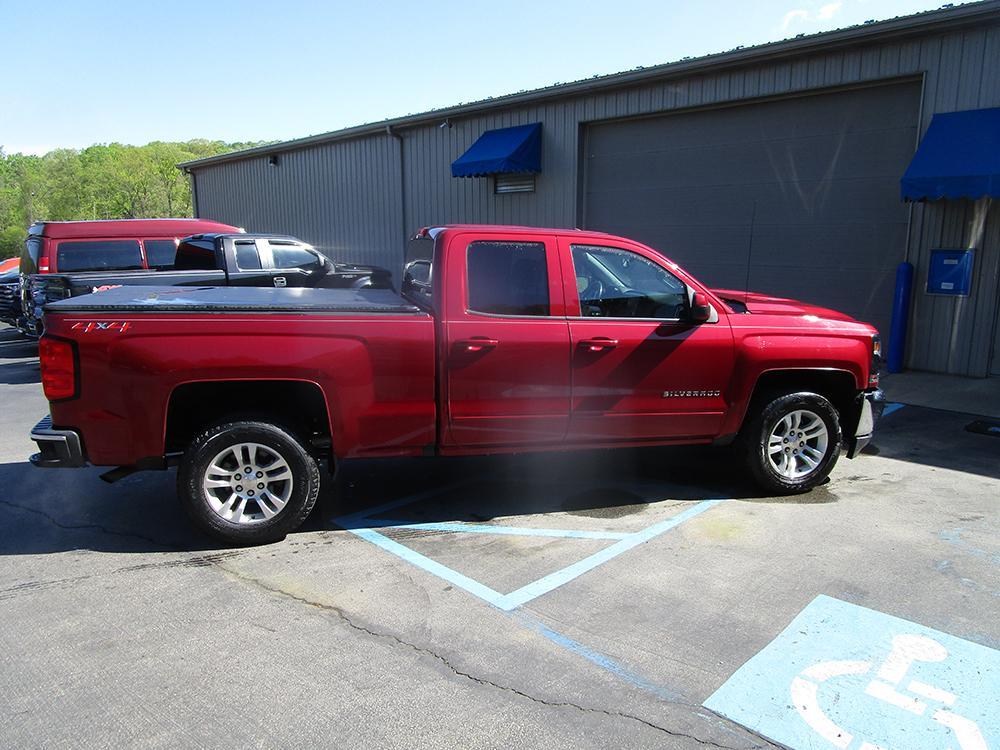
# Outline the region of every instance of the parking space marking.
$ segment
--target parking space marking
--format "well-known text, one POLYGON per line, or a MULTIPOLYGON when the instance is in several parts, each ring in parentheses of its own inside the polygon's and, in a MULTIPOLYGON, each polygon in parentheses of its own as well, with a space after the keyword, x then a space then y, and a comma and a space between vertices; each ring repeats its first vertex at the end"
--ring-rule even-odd
POLYGON ((900 403, 888 403, 884 408, 882 414, 883 417, 888 416, 893 413, 904 408, 907 405, 900 403))
POLYGON ((946 747, 962 750, 1000 749, 1000 651, 898 618, 825 596, 816 597, 772 642, 740 668, 704 703, 705 707, 779 743, 798 750, 834 747, 844 750, 884 749, 935 750, 946 747))
POLYGON ((414 523, 375 518, 371 516, 418 502, 445 490, 438 490, 405 497, 332 520, 340 527, 392 554, 476 596, 501 610, 510 611, 560 587, 629 550, 642 544, 721 503, 726 499, 703 500, 669 518, 636 532, 625 533, 554 529, 535 529, 477 524, 445 523, 414 523), (499 592, 380 533, 378 528, 399 528, 456 533, 485 533, 589 539, 606 539, 615 543, 572 564, 506 594, 499 592))
POLYGON ((380 528, 397 528, 429 531, 488 534, 518 536, 532 536, 611 540, 621 540, 629 535, 624 532, 614 532, 556 529, 502 526, 486 524, 451 522, 437 522, 419 523, 390 519, 378 519, 376 525, 380 528))
POLYGON ((581 657, 630 684, 663 700, 673 702, 681 700, 682 696, 660 685, 654 683, 632 672, 619 662, 565 635, 554 630, 533 616, 520 614, 515 616, 519 624, 542 636, 553 643, 581 657))
POLYGON ((406 561, 502 609, 501 602, 503 595, 489 587, 409 548, 371 529, 365 528, 349 528, 347 530, 406 561))
POLYGON ((512 609, 553 590, 561 586, 621 554, 642 544, 725 501, 720 499, 702 501, 674 516, 640 531, 632 533, 616 543, 560 570, 545 576, 505 596, 505 609, 512 609))

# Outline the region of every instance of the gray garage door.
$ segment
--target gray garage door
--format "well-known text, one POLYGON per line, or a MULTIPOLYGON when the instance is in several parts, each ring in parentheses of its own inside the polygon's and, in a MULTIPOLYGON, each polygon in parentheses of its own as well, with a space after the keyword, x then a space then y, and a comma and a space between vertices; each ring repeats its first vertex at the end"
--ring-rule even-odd
POLYGON ((750 281, 751 290, 799 298, 839 309, 888 331, 895 268, 904 256, 908 210, 899 198, 899 180, 914 152, 920 92, 918 83, 879 86, 739 106, 590 125, 584 143, 583 219, 585 227, 633 237, 664 252, 710 286, 742 289, 745 285, 751 220, 756 202, 750 281))

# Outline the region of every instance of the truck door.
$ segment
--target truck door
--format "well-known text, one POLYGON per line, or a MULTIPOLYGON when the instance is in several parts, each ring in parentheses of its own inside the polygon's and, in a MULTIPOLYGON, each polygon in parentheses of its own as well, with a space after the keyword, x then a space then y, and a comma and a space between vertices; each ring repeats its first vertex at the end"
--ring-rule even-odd
POLYGON ((272 286, 271 277, 272 273, 269 267, 269 250, 266 246, 266 240, 242 239, 226 239, 224 252, 228 255, 225 266, 228 271, 229 286, 272 286))
POLYGON ((323 260, 315 251, 305 248, 301 244, 286 240, 271 239, 258 242, 266 242, 269 248, 272 261, 272 284, 276 287, 298 287, 315 286, 323 271, 323 260))
POLYGON ((570 405, 569 335, 564 306, 559 258, 554 238, 499 233, 487 235, 464 233, 449 237, 446 276, 443 355, 448 442, 456 446, 539 444, 563 440, 567 431, 570 405))
POLYGON ((606 245, 583 244, 561 237, 560 246, 567 272, 566 287, 569 294, 576 289, 577 299, 568 300, 570 333, 572 348, 572 407, 568 437, 576 442, 683 438, 717 436, 725 413, 734 360, 734 345, 727 315, 720 311, 716 322, 696 324, 688 319, 690 288, 667 267, 664 260, 647 249, 609 241, 606 245))

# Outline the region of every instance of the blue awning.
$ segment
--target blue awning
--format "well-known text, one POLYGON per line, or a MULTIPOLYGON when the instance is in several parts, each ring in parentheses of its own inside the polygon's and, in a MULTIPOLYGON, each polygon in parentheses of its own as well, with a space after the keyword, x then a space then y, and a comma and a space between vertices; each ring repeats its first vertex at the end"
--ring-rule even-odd
POLYGON ((525 125, 485 131, 464 154, 451 164, 452 177, 474 177, 506 173, 536 173, 541 171, 541 122, 525 125))
POLYGON ((901 181, 901 199, 913 201, 968 198, 973 199, 989 196, 1000 197, 1000 107, 935 115, 901 181))

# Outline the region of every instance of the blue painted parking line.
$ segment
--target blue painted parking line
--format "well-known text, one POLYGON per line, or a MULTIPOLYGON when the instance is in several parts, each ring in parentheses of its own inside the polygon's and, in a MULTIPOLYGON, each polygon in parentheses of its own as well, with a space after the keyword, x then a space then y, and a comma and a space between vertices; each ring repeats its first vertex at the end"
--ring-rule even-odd
POLYGON ((438 522, 418 523, 389 519, 367 519, 371 525, 380 528, 396 528, 429 531, 460 533, 473 533, 518 536, 532 536, 608 540, 621 540, 628 536, 628 533, 559 529, 501 526, 495 525, 452 522, 438 522))
POLYGON ((646 542, 725 501, 721 498, 702 501, 670 518, 636 532, 619 534, 556 529, 547 530, 498 526, 451 523, 414 523, 372 518, 373 515, 414 503, 436 493, 423 493, 418 496, 410 496, 355 513, 332 519, 340 527, 394 555, 476 596, 501 610, 510 611, 573 580, 629 550, 646 542), (380 528, 413 528, 418 530, 439 531, 445 530, 454 533, 492 533, 573 538, 618 540, 611 545, 579 561, 506 594, 501 593, 390 538, 376 530, 380 528))
POLYGON ((591 648, 549 627, 536 618, 529 615, 516 614, 517 622, 523 626, 544 637, 553 643, 581 657, 630 684, 663 700, 674 702, 682 699, 679 694, 639 676, 614 659, 591 648))
POLYGON ((904 408, 907 405, 900 403, 889 403, 883 408, 882 417, 889 416, 889 415, 904 408))
POLYGON ((1000 652, 887 614, 819 595, 772 642, 740 668, 704 703, 705 707, 779 743, 798 750, 837 748, 844 750, 986 750, 1000 747, 1000 652))
POLYGON ((409 548, 371 529, 361 528, 348 528, 350 532, 366 540, 408 562, 502 609, 503 595, 489 587, 409 548))
POLYGON ((629 534, 626 538, 577 562, 522 587, 504 597, 504 609, 512 609, 553 590, 561 586, 621 554, 642 544, 725 501, 720 499, 702 501, 674 516, 640 531, 629 534))

